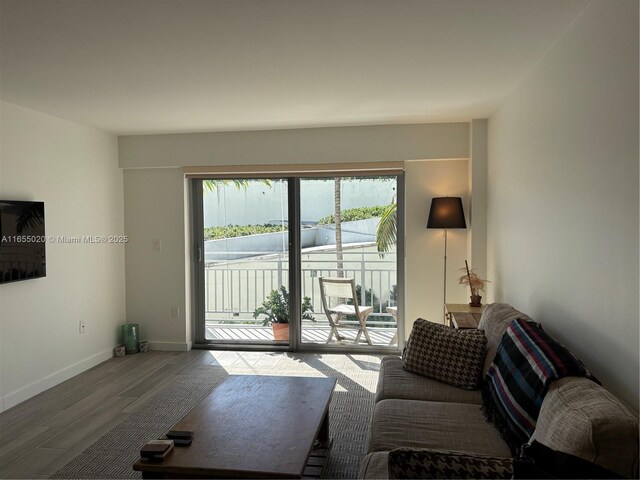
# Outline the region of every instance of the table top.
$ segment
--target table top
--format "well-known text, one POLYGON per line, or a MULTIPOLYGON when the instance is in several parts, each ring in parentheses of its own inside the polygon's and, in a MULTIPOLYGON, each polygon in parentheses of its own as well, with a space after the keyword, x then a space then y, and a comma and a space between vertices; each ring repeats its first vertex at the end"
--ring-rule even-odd
POLYGON ((480 314, 485 310, 486 304, 479 307, 472 307, 468 304, 460 304, 446 303, 445 306, 449 313, 471 313, 476 314, 474 313, 480 314))
POLYGON ((454 327, 458 329, 474 329, 478 328, 480 316, 479 314, 465 313, 461 313, 455 312, 451 314, 451 322, 454 327))
POLYGON ((476 328, 478 327, 482 312, 485 310, 486 304, 479 307, 473 307, 468 304, 455 304, 447 303, 445 305, 452 326, 459 329, 465 329, 476 328))
POLYGON ((143 471, 194 475, 219 476, 298 478, 302 475, 308 457, 328 409, 336 379, 331 378, 237 375, 228 377, 173 427, 175 430, 194 430, 193 443, 188 447, 177 447, 162 463, 144 463, 138 460, 133 469, 143 471))

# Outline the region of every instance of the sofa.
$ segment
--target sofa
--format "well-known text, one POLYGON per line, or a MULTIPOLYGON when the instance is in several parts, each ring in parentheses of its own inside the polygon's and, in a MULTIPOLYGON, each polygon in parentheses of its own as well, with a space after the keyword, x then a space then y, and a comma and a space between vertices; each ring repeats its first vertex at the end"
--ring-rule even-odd
MULTIPOLYGON (((360 468, 360 478, 373 479, 389 478, 389 452, 408 449, 449 451, 481 456, 508 458, 512 456, 508 446, 493 425, 487 422, 481 410, 482 398, 480 390, 465 390, 404 370, 402 358, 389 356, 382 360, 368 442, 367 451, 360 468)), ((581 377, 566 377, 552 382, 543 400, 532 438, 554 450, 570 454, 598 465, 626 478, 638 478, 638 419, 625 405, 597 383, 581 377)), ((489 369, 503 335, 512 321, 519 318, 530 319, 526 315, 507 304, 494 303, 485 308, 478 326, 486 334, 487 344, 483 375, 489 369)))

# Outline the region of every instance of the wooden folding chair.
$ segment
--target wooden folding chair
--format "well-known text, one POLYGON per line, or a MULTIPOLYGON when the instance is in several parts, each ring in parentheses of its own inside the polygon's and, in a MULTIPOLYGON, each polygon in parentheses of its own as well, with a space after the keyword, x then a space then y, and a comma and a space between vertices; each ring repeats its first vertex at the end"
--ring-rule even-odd
POLYGON ((354 343, 357 344, 363 334, 368 345, 373 345, 366 327, 366 322, 368 317, 373 311, 373 307, 369 306, 358 306, 358 301, 354 279, 346 278, 341 278, 319 277, 322 302, 323 307, 331 328, 331 331, 326 343, 329 343, 335 335, 337 341, 341 341, 345 339, 338 332, 338 328, 349 328, 353 329, 357 328, 358 332, 354 343), (358 321, 358 326, 346 325, 340 323, 342 319, 348 315, 355 316, 358 321), (329 298, 339 299, 336 306, 330 306, 329 298), (347 301, 348 299, 352 299, 352 304, 342 303, 347 301))

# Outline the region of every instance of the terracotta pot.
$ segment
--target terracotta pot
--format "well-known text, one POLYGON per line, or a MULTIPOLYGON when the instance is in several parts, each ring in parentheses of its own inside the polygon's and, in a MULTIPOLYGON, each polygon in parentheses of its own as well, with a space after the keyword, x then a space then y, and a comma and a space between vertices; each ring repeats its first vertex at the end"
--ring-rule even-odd
POLYGON ((273 334, 276 341, 289 341, 289 323, 272 323, 273 334))
POLYGON ((472 295, 470 296, 471 302, 468 304, 473 307, 478 307, 482 306, 481 302, 482 296, 478 295, 472 295))

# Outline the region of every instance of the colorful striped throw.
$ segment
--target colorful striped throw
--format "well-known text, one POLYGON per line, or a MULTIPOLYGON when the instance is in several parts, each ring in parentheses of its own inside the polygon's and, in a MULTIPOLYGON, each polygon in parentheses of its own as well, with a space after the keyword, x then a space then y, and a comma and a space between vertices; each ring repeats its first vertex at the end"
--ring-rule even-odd
POLYGON ((541 405, 550 383, 554 380, 568 376, 583 376, 600 383, 573 354, 545 332, 539 324, 521 319, 516 319, 511 323, 503 336, 495 357, 485 377, 482 390, 483 404, 482 409, 488 421, 493 423, 511 449, 513 454, 517 455, 522 445, 528 442, 535 428, 541 405))

